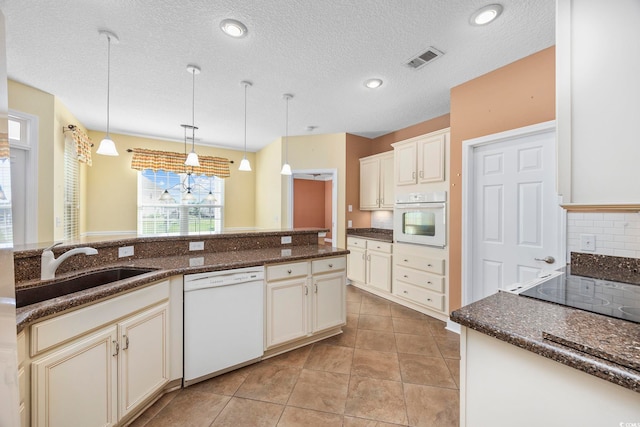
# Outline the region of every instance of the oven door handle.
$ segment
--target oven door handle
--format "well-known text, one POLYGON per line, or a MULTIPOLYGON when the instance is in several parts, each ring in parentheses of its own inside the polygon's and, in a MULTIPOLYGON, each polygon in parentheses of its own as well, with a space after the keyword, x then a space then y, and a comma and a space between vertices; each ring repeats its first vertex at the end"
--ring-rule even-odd
POLYGON ((445 203, 434 202, 422 203, 395 203, 395 209, 444 209, 446 205, 445 203))

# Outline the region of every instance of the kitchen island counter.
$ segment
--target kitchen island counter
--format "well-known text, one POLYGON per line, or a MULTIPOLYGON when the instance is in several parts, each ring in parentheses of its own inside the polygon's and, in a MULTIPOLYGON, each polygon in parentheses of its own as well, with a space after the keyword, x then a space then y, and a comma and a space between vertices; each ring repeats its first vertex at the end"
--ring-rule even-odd
MULTIPOLYGON (((17 333, 21 331, 28 325, 48 316, 91 303, 142 287, 172 276, 224 270, 335 256, 342 256, 348 254, 348 250, 321 245, 301 245, 299 246, 273 247, 259 249, 233 250, 217 252, 194 252, 190 254, 122 260, 100 265, 100 268, 83 269, 57 276, 56 280, 78 276, 87 272, 122 266, 158 269, 152 272, 56 298, 16 309, 17 333)), ((30 280, 19 284, 19 288, 35 286, 53 281, 30 280)))
POLYGON ((558 305, 504 292, 500 292, 454 311, 451 315, 452 320, 464 326, 568 366, 634 391, 640 394, 640 324, 558 305))

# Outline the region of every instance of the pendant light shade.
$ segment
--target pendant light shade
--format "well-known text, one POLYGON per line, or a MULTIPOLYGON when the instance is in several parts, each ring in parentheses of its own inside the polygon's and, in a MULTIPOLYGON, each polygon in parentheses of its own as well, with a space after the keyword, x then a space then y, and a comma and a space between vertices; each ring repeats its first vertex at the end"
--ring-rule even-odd
POLYGON ((288 176, 292 175, 292 171, 290 166, 288 162, 288 110, 289 100, 294 96, 291 94, 284 94, 283 97, 286 103, 286 113, 285 136, 285 162, 281 170, 281 175, 285 175, 288 176))
POLYGON ((252 83, 248 81, 242 81, 240 84, 244 86, 244 155, 239 167, 239 171, 252 171, 251 166, 249 161, 246 157, 247 133, 247 88, 252 86, 252 83))
POLYGON ((190 64, 187 67, 187 71, 192 74, 193 78, 192 95, 192 149, 186 158, 185 165, 190 166, 200 166, 200 165, 197 153, 195 151, 195 129, 197 129, 195 126, 195 75, 200 73, 200 67, 190 64))
POLYGON ((117 43, 120 41, 114 33, 102 29, 99 34, 106 37, 108 42, 108 56, 107 79, 107 104, 106 127, 106 137, 101 141, 96 153, 101 155, 112 156, 117 156, 119 155, 113 141, 110 137, 109 129, 110 131, 110 47, 112 42, 117 43))

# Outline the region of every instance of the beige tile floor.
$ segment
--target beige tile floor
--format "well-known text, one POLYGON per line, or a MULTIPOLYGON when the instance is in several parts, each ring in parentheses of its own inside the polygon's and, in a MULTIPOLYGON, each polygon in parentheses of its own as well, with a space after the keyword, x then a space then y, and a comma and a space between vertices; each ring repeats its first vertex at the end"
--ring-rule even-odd
POLYGON ((132 425, 136 427, 185 426, 223 426, 242 427, 275 426, 281 427, 304 426, 384 427, 389 426, 459 426, 459 336, 444 329, 443 322, 373 295, 352 286, 347 286, 347 325, 342 334, 166 395, 139 417, 132 425))

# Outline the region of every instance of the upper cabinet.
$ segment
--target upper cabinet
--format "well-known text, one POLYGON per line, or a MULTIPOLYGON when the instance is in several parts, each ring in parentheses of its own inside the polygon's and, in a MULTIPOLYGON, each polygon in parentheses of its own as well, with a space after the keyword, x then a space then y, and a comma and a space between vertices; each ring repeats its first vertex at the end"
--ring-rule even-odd
POLYGON ((367 157, 360 159, 360 210, 392 210, 394 205, 394 153, 392 151, 367 157))
POLYGON ((395 184, 399 186, 440 182, 445 181, 445 157, 446 147, 449 136, 449 128, 443 130, 401 141, 393 144, 395 155, 395 184))
POLYGON ((640 170, 638 163, 640 152, 638 119, 640 115, 640 80, 640 7, 637 0, 618 0, 613 8, 609 2, 557 0, 556 76, 558 147, 558 189, 564 204, 592 205, 640 205, 640 170))

